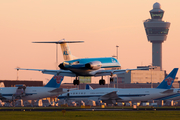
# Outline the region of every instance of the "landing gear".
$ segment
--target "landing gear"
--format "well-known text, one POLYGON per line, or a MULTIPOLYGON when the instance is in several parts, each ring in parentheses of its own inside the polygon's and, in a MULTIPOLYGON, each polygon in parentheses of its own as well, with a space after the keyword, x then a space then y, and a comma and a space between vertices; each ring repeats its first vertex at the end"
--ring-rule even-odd
POLYGON ((75 79, 73 82, 74 85, 77 85, 75 84, 79 85, 80 81, 75 79))
POLYGON ((99 80, 99 85, 105 85, 105 80, 103 79, 103 75, 101 80, 99 80))
POLYGON ((110 83, 114 82, 114 78, 112 76, 110 79, 110 83))
POLYGON ((77 77, 76 75, 76 78, 73 82, 74 85, 79 85, 80 83, 80 82, 77 77))

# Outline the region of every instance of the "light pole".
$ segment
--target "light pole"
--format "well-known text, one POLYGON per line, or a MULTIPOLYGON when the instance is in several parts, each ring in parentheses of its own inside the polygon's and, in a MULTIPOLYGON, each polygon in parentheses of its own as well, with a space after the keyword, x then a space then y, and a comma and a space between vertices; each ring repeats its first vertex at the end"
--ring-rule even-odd
POLYGON ((116 52, 116 56, 118 60, 118 47, 120 46, 116 45, 117 51, 116 52))
MULTIPOLYGON (((118 61, 118 47, 120 46, 116 45, 117 50, 116 55, 118 61)), ((116 74, 117 78, 117 89, 118 87, 118 76, 116 74)))
POLYGON ((19 73, 18 75, 19 69, 17 69, 17 80, 19 80, 19 73))
MULTIPOLYGON (((116 57, 118 61, 118 47, 120 46, 116 45, 116 56, 114 55, 111 57, 116 57)), ((118 76, 117 78, 117 89, 118 87, 118 76)), ((114 88, 115 86, 115 80, 114 82, 114 88)), ((117 69, 117 68, 116 67, 116 69, 117 69)), ((117 75, 116 74, 116 76, 117 76, 117 75)))
POLYGON ((58 44, 56 44, 56 70, 58 70, 58 44))

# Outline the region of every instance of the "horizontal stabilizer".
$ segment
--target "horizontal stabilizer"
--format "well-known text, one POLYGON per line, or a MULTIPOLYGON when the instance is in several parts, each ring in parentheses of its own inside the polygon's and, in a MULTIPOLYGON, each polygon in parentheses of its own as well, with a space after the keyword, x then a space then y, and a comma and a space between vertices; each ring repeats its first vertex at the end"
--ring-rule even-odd
POLYGON ((39 42, 41 41, 37 42, 31 42, 34 43, 53 43, 57 44, 70 43, 81 43, 85 41, 65 41, 61 40, 59 41, 45 41, 39 42))
POLYGON ((14 68, 17 70, 26 70, 35 71, 39 71, 43 73, 44 74, 49 74, 53 75, 57 74, 63 76, 75 77, 76 75, 70 71, 68 70, 54 70, 40 69, 34 69, 20 68, 14 68))

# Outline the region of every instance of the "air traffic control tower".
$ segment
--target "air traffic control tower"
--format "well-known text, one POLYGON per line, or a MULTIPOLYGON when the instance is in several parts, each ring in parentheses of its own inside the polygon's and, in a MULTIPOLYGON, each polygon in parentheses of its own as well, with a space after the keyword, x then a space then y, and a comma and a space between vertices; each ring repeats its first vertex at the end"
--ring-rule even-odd
POLYGON ((161 6, 160 4, 156 2, 155 4, 154 2, 153 9, 150 11, 151 19, 148 19, 144 21, 144 25, 146 33, 148 40, 148 41, 152 42, 152 65, 155 66, 160 66, 161 71, 162 69, 162 42, 164 42, 166 40, 170 25, 170 22, 167 22, 162 20, 164 12, 161 8, 161 6))

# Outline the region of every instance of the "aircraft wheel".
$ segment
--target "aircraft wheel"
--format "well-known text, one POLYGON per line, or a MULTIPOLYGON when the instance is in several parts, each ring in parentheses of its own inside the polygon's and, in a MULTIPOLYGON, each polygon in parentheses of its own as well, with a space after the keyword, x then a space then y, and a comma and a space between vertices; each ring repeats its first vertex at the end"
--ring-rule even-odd
POLYGON ((99 85, 103 84, 102 83, 102 80, 99 80, 99 85))
POLYGON ((111 77, 110 79, 110 83, 112 83, 114 80, 115 79, 111 77))
POLYGON ((78 80, 74 80, 73 83, 75 85, 78 83, 76 81, 78 80))
POLYGON ((79 79, 78 81, 77 79, 77 85, 81 84, 80 83, 79 79))
POLYGON ((102 80, 102 84, 105 85, 105 80, 102 80))
POLYGON ((75 79, 73 82, 74 85, 79 85, 80 83, 80 81, 75 79))
POLYGON ((100 81, 99 79, 99 85, 105 85, 105 80, 101 79, 100 81))

